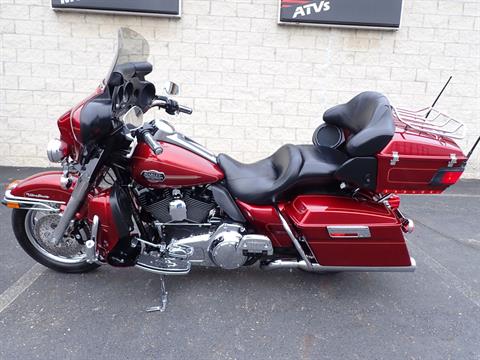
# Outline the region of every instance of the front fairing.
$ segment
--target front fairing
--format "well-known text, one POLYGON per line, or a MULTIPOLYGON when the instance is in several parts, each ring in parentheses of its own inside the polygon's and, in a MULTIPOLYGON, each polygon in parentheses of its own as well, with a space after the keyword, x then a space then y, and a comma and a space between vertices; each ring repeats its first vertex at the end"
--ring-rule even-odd
MULTIPOLYGON (((117 110, 125 110, 116 108, 116 103, 131 103, 135 96, 134 91, 136 87, 129 82, 123 83, 119 86, 111 82, 120 74, 122 79, 131 75, 128 70, 131 62, 143 62, 147 60, 149 55, 149 46, 147 41, 139 34, 127 28, 121 28, 118 33, 117 45, 113 60, 105 77, 95 92, 74 106, 71 110, 60 117, 57 123, 60 131, 60 138, 69 145, 70 154, 75 160, 79 159, 82 146, 97 141, 112 132, 118 127, 121 113, 117 110)), ((153 90, 148 88, 149 93, 153 90)))

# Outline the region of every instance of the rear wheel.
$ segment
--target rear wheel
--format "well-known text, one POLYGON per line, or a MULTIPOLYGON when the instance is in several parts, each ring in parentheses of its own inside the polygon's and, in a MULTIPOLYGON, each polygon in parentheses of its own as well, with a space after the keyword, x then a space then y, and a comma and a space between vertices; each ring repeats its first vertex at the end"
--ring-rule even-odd
POLYGON ((87 224, 75 224, 68 235, 65 236, 61 244, 57 245, 50 243, 51 238, 60 218, 60 215, 38 210, 26 210, 14 209, 12 215, 12 223, 14 232, 18 242, 23 249, 35 260, 43 265, 56 271, 68 273, 81 273, 93 270, 99 266, 98 264, 90 264, 86 262, 85 248, 84 243, 89 238, 89 230, 87 224))

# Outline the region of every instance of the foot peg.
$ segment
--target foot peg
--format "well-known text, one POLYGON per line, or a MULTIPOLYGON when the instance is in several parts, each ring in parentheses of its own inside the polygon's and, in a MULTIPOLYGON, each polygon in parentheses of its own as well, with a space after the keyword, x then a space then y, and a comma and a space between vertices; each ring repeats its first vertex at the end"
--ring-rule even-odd
POLYGON ((190 246, 186 245, 176 244, 172 244, 167 247, 167 256, 172 258, 184 260, 191 258, 194 252, 194 248, 190 246))
POLYGON ((188 260, 180 259, 169 257, 164 257, 160 255, 146 254, 141 254, 137 259, 136 267, 137 267, 147 271, 163 275, 184 275, 189 273, 191 268, 191 264, 188 260))
POLYGON ((154 312, 158 311, 163 312, 165 311, 168 300, 167 295, 168 297, 168 293, 166 290, 165 280, 165 276, 161 274, 160 278, 161 282, 161 304, 158 306, 153 306, 146 309, 147 312, 154 312))

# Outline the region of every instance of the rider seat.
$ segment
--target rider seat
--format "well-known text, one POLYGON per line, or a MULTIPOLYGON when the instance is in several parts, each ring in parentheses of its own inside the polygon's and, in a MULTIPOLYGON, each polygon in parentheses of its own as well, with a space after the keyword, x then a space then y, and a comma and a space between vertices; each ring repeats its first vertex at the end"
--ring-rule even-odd
POLYGON ((347 156, 339 150, 326 147, 316 148, 312 145, 295 145, 287 144, 278 149, 274 154, 267 158, 251 164, 246 164, 239 162, 225 154, 219 154, 218 163, 224 172, 227 186, 233 196, 242 201, 253 204, 264 205, 271 204, 281 199, 283 195, 293 188, 312 184, 321 187, 334 181, 333 174, 346 160, 347 156))

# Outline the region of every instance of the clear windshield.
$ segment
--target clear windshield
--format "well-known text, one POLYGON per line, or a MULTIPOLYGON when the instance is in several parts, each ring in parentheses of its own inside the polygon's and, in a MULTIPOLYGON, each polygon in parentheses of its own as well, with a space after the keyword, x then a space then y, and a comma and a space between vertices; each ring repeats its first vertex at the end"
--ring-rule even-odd
POLYGON ((116 51, 112 64, 105 78, 105 83, 107 83, 112 73, 121 65, 131 62, 136 62, 147 61, 149 56, 149 45, 147 40, 140 34, 128 28, 120 28, 118 32, 118 37, 116 51))

